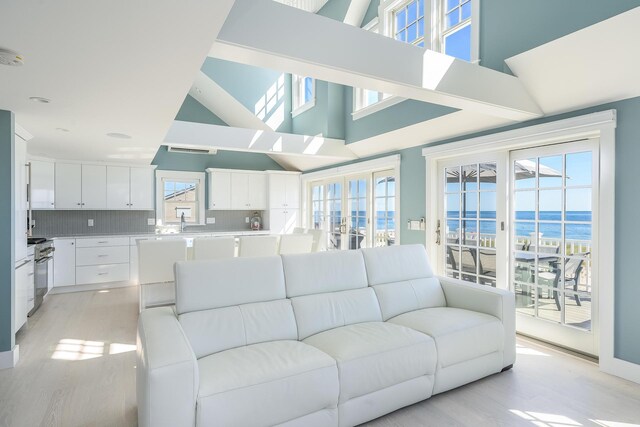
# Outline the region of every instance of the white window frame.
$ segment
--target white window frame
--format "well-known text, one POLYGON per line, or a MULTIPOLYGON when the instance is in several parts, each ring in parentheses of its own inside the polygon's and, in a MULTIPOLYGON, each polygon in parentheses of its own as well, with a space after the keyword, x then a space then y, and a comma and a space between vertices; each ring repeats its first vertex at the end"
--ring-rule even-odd
POLYGON ((599 213, 598 224, 599 264, 598 275, 600 312, 599 367, 604 372, 640 383, 640 366, 615 357, 614 349, 615 263, 615 150, 616 110, 608 110, 557 121, 426 148, 422 152, 426 162, 426 210, 428 217, 426 233, 426 247, 430 253, 437 249, 435 242, 435 232, 437 225, 437 199, 431 196, 436 195, 438 190, 437 161, 465 154, 481 153, 494 150, 514 149, 545 145, 589 138, 599 138, 600 163, 599 176, 599 213))
MULTIPOLYGON (((320 182, 327 182, 333 179, 356 175, 371 174, 382 171, 393 170, 395 178, 395 215, 397 219, 395 222, 395 233, 396 239, 395 244, 401 244, 401 213, 400 209, 401 193, 401 156, 396 154, 377 159, 327 169, 315 172, 308 173, 301 176, 302 197, 301 198, 302 227, 311 228, 312 209, 311 202, 311 185, 320 182)), ((371 187, 368 191, 372 191, 371 187)))
POLYGON ((310 76, 303 76, 292 74, 292 117, 295 117, 314 107, 316 102, 316 79, 312 79, 312 96, 310 100, 303 104, 305 87, 304 86, 305 79, 310 76))
MULTIPOLYGON (((443 40, 444 32, 444 12, 446 0, 425 0, 425 14, 424 18, 425 26, 424 32, 425 36, 424 40, 425 46, 424 48, 444 53, 444 44, 443 40), (434 27, 437 31, 431 31, 434 27)), ((394 38, 394 21, 393 16, 395 11, 414 0, 382 0, 379 7, 380 26, 381 34, 394 38)), ((480 63, 479 35, 480 15, 480 0, 471 0, 472 13, 470 24, 472 25, 471 38, 471 51, 470 62, 476 64, 480 63)), ((469 24, 465 23, 454 28, 460 28, 469 24)), ((452 32, 449 29, 447 33, 452 32)))
POLYGON ((160 219, 164 219, 164 180, 187 181, 197 181, 198 201, 198 223, 189 223, 189 225, 205 225, 205 196, 206 174, 203 172, 191 172, 164 170, 156 170, 156 218, 160 219))
MULTIPOLYGON (((386 94, 382 92, 378 92, 378 101, 374 103, 364 106, 364 100, 366 96, 367 89, 353 87, 353 103, 352 120, 357 120, 377 112, 406 100, 405 98, 394 95, 386 94)), ((362 29, 375 33, 379 32, 379 18, 374 18, 366 25, 362 29)))

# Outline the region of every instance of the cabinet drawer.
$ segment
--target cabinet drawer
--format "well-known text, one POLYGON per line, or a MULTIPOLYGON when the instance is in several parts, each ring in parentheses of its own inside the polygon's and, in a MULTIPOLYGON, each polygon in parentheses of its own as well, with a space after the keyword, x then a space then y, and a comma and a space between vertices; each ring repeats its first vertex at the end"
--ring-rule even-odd
POLYGON ((101 265, 76 267, 76 282, 78 285, 121 281, 129 281, 129 264, 115 264, 111 265, 101 265))
POLYGON ((94 247, 117 246, 129 246, 129 237, 106 237, 104 238, 88 238, 76 239, 76 246, 81 248, 86 247, 94 247))
POLYGON ((129 246, 109 246, 107 247, 93 247, 89 248, 79 247, 76 250, 76 265, 81 266, 113 264, 129 263, 129 246))

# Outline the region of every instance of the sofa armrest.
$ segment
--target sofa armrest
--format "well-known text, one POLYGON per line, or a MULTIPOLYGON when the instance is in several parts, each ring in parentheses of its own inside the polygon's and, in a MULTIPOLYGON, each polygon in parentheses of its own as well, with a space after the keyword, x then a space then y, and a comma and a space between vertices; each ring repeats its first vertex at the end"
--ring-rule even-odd
POLYGON ((139 315, 137 341, 137 365, 136 370, 138 413, 138 425, 142 427, 171 426, 195 426, 196 401, 199 384, 198 364, 193 351, 171 307, 160 307, 141 311, 139 315))
POLYGON ((504 367, 510 366, 515 362, 516 354, 515 327, 515 296, 513 292, 506 290, 493 288, 488 286, 478 285, 447 277, 438 276, 445 295, 447 306, 479 312, 494 316, 501 320, 504 330, 505 337, 504 348, 504 367))

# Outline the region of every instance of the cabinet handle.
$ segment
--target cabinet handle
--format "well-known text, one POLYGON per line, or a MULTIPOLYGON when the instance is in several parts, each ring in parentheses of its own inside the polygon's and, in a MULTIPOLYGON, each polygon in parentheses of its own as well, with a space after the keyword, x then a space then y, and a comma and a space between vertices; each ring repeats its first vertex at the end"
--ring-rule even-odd
POLYGON ((29 273, 28 276, 34 276, 34 273, 29 273))
POLYGON ((82 205, 80 204, 82 203, 77 203, 78 206, 82 205))
POLYGON ((101 272, 103 273, 98 273, 99 276, 105 275, 109 275, 108 274, 107 272, 101 272))
POLYGON ((86 203, 82 203, 82 206, 86 205, 84 204, 86 203))
POLYGON ((109 255, 105 254, 99 254, 98 257, 106 257, 109 255))
POLYGON ((54 203, 52 201, 51 205, 54 206, 54 203))
POLYGON ((107 241, 99 241, 96 243, 101 244, 105 244, 109 242, 107 241))

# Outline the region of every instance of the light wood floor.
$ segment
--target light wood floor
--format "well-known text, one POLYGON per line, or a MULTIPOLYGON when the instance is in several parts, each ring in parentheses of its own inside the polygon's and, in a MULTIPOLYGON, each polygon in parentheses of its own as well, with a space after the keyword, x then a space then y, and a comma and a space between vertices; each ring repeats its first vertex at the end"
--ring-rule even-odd
MULTIPOLYGON (((48 296, 46 302, 30 321, 27 329, 19 333, 20 363, 15 369, 0 371, 0 426, 20 427, 25 426, 136 426, 135 375, 135 339, 137 315, 137 288, 131 287, 101 291, 92 291, 48 296)), ((640 386, 599 372, 593 362, 548 348, 528 340, 518 339, 518 359, 514 369, 434 397, 371 422, 368 426, 526 426, 561 427, 588 426, 627 427, 640 424, 640 386)))

